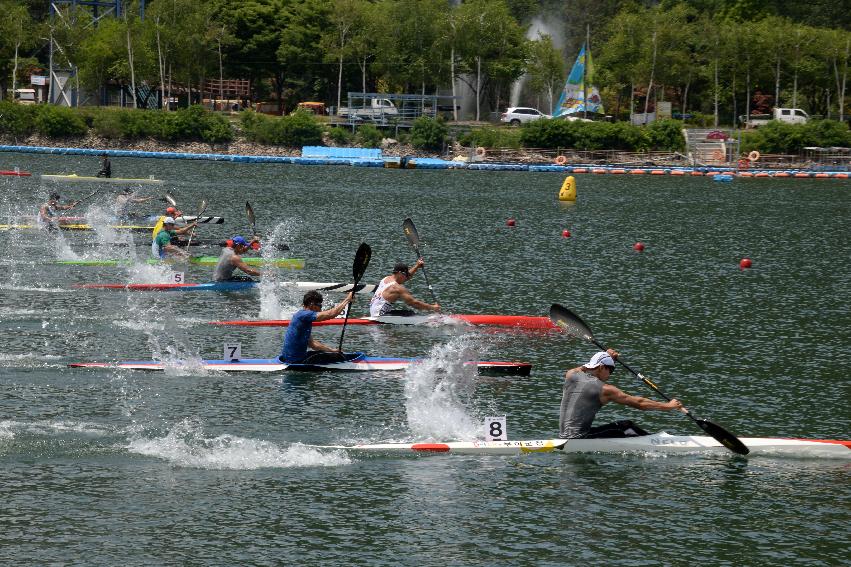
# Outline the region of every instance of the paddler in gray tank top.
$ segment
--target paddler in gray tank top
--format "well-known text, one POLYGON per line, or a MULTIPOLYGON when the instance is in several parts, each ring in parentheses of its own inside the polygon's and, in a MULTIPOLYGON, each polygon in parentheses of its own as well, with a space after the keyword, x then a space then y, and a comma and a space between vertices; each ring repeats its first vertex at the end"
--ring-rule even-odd
POLYGON ((213 281, 217 282, 230 281, 237 281, 250 279, 243 276, 233 276, 235 269, 238 268, 247 274, 255 276, 260 276, 261 272, 251 267, 242 260, 241 255, 248 251, 249 245, 247 241, 241 236, 235 236, 231 239, 232 247, 228 246, 223 249, 218 262, 214 270, 213 281))
POLYGON ((607 438, 645 435, 649 434, 629 420, 624 420, 600 426, 591 425, 597 413, 603 405, 612 402, 643 410, 669 411, 682 408, 682 404, 675 399, 665 403, 627 394, 607 382, 614 371, 618 353, 612 349, 595 354, 587 364, 566 371, 560 410, 559 437, 564 439, 587 438, 607 438))

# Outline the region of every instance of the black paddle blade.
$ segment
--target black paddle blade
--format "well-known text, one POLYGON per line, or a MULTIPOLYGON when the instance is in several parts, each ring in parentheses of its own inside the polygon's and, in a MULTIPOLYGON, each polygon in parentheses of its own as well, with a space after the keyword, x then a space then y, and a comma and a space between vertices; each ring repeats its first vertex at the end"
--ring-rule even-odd
POLYGON ((568 309, 558 304, 553 304, 550 309, 549 316, 552 322, 570 335, 588 340, 593 341, 593 335, 588 325, 584 323, 580 317, 568 309))
POLYGON ((736 436, 721 426, 712 422, 702 419, 695 419, 695 422, 709 435, 715 439, 725 447, 734 452, 741 455, 746 455, 750 452, 748 447, 736 436))
POLYGON ((354 284, 357 284, 363 276, 371 258, 371 249, 369 245, 365 243, 362 243, 357 250, 352 269, 354 284))
POLYGON ((417 231, 413 222, 410 218, 407 218, 403 221, 402 226, 403 230, 411 245, 416 249, 418 249, 419 239, 417 231))

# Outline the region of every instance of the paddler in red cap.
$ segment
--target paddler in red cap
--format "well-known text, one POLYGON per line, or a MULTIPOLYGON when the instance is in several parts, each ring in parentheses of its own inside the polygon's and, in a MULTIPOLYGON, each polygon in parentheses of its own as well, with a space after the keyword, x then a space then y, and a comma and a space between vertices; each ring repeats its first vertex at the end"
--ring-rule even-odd
POLYGON ((262 275, 260 271, 251 267, 242 260, 241 255, 246 253, 249 249, 250 245, 242 236, 235 236, 229 240, 229 245, 223 248, 218 262, 215 268, 213 278, 213 282, 236 281, 254 281, 247 276, 234 276, 234 272, 237 268, 249 275, 258 276, 262 275))

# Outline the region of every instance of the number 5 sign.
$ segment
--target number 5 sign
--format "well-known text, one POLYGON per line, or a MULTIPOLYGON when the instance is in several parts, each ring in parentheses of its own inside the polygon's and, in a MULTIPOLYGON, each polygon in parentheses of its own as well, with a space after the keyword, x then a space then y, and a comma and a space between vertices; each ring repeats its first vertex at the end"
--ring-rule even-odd
POLYGON ((507 428, 507 421, 506 416, 494 416, 485 418, 485 439, 491 441, 508 441, 507 428))

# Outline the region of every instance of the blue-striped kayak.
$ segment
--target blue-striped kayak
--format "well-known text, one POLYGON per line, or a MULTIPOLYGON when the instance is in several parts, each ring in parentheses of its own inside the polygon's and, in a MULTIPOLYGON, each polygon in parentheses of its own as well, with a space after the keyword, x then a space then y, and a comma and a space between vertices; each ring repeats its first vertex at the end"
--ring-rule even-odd
MULTIPOLYGON (((142 262, 150 265, 187 263, 202 265, 216 265, 219 260, 219 256, 207 256, 201 255, 187 258, 171 257, 161 260, 153 258, 146 258, 142 260, 130 259, 90 259, 56 260, 51 263, 58 265, 91 266, 127 266, 142 262)), ((305 260, 301 258, 269 258, 249 256, 243 256, 242 260, 247 264, 253 266, 265 265, 300 270, 304 268, 305 260)))
MULTIPOLYGON (((382 371, 400 371, 420 362, 420 358, 373 357, 360 353, 351 353, 352 358, 346 361, 311 364, 292 364, 282 363, 278 358, 266 359, 244 359, 231 361, 223 360, 179 361, 166 363, 154 360, 118 362, 113 363, 85 362, 67 364, 72 368, 113 368, 133 370, 163 371, 167 368, 194 368, 201 367, 209 369, 230 372, 336 371, 349 372, 382 371)), ((532 364, 524 362, 472 361, 465 364, 475 365, 480 373, 522 376, 529 376, 532 364)))

